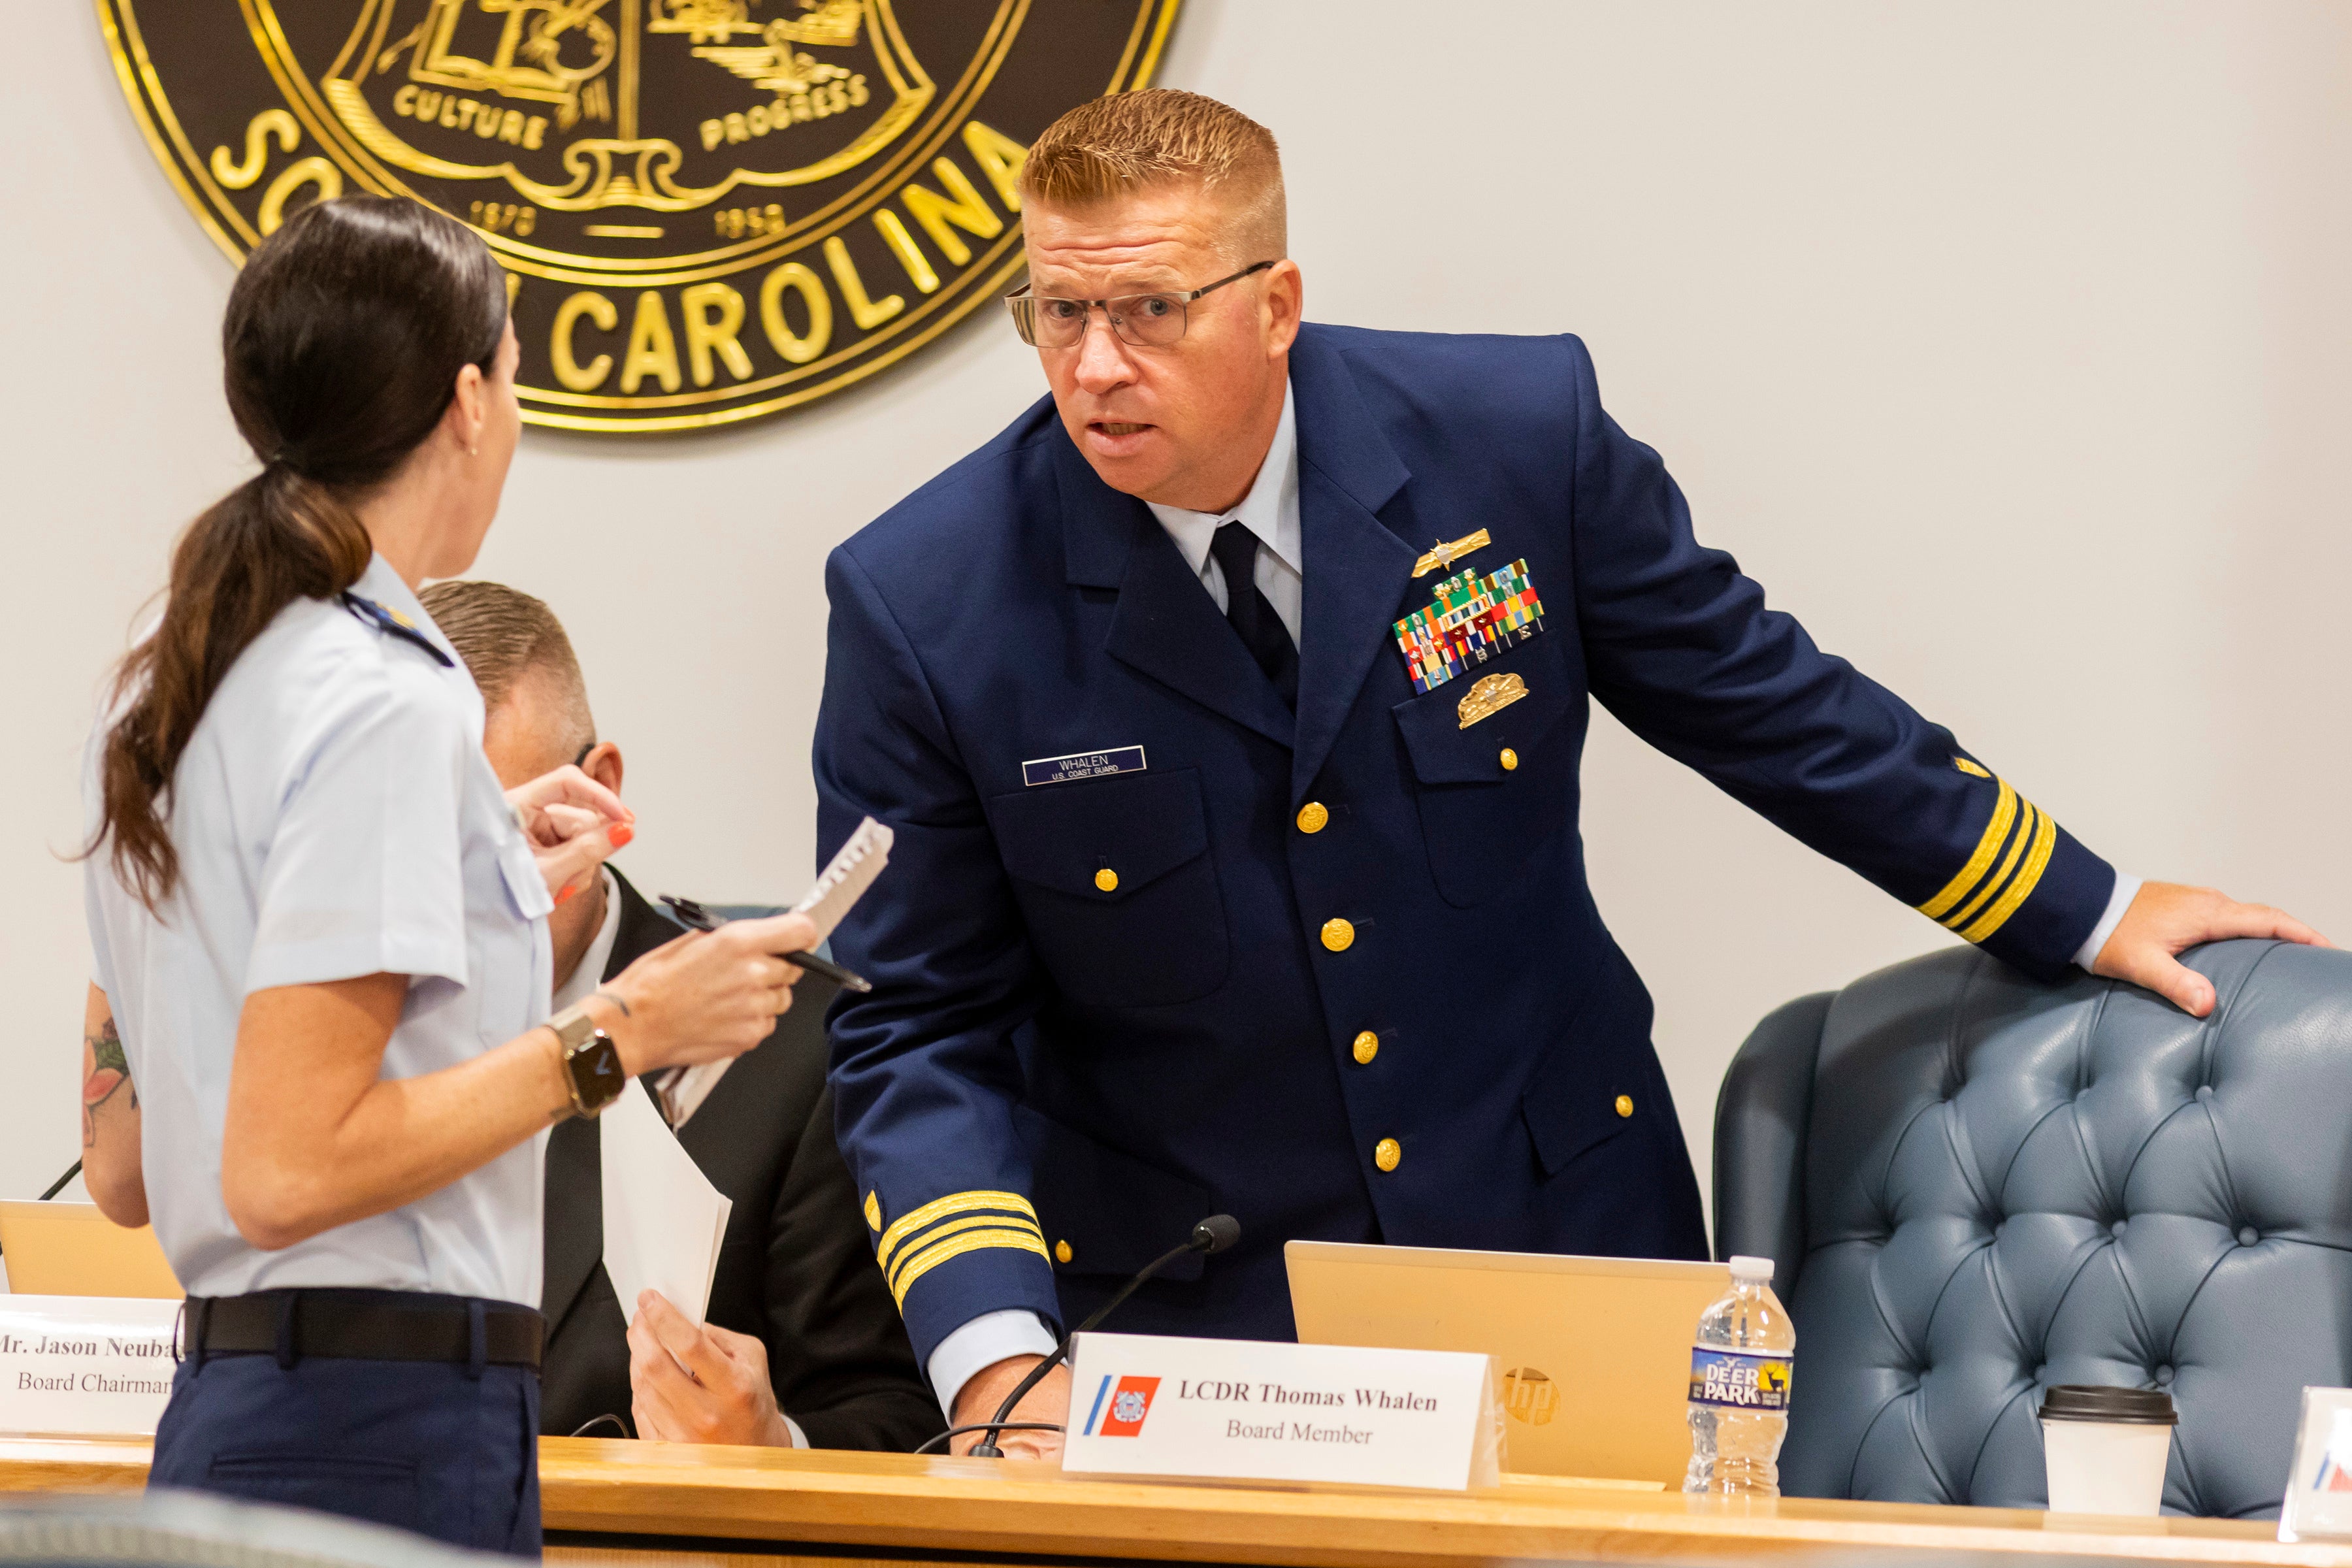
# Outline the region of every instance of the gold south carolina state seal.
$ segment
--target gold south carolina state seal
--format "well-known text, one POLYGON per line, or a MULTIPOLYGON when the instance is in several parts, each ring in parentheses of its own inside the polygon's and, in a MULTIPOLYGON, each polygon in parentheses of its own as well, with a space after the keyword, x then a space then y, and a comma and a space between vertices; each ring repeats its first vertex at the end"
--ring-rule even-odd
POLYGON ((1093 97, 1149 85, 1180 0, 96 0, 122 88, 155 154, 200 222, 235 260, 303 204, 352 190, 417 198, 477 227, 506 267, 521 359, 523 416, 534 424, 592 431, 660 432, 743 421, 812 402, 904 360, 1018 279, 1023 268, 1016 180, 1028 143, 1065 110, 1093 97))

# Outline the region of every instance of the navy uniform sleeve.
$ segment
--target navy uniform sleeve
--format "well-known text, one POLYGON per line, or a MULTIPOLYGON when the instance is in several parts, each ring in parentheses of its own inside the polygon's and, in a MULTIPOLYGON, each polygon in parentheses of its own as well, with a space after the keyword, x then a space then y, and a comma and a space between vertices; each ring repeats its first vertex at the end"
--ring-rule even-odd
POLYGON ((889 825, 896 836, 888 871, 832 935, 839 961, 875 982, 870 995, 842 994, 829 1018, 836 1124, 880 1265, 921 1364, 953 1330, 987 1311, 1023 1308, 1059 1322, 1052 1268, 1029 1194, 1031 1174, 1011 1116, 1022 1082, 1011 1033, 1034 1011, 1035 981, 1022 921, 981 805, 913 650, 866 573, 846 550, 835 550, 826 568, 831 613, 824 690, 814 745, 821 854, 829 858, 866 815, 889 825))
POLYGON ((1571 337, 1576 456, 1571 506, 1579 616, 1593 694, 1633 731, 1802 841, 2009 963, 2042 978, 2059 978, 2102 915, 2116 879, 2113 868, 1901 699, 1817 647, 1793 617, 1767 607, 1762 589, 1727 555, 1696 542, 1685 500, 1655 451, 1628 437, 1602 409, 1589 353, 1571 337))

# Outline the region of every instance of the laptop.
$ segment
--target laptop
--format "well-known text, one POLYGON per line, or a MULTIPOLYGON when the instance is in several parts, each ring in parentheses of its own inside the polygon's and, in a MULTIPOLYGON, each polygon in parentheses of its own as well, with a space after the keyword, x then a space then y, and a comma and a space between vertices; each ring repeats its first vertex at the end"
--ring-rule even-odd
POLYGON ((1690 1456, 1686 1410, 1691 1349, 1700 1313, 1731 1287, 1725 1264, 1289 1241, 1285 1248, 1297 1335, 1301 1342, 1478 1352, 1493 1355, 1507 1422, 1506 1468, 1519 1473, 1650 1481, 1678 1490, 1690 1456))
POLYGON ((184 1294, 151 1227, 125 1228, 112 1224, 90 1203, 0 1200, 0 1268, 5 1270, 8 1290, 26 1295, 177 1299, 184 1294))

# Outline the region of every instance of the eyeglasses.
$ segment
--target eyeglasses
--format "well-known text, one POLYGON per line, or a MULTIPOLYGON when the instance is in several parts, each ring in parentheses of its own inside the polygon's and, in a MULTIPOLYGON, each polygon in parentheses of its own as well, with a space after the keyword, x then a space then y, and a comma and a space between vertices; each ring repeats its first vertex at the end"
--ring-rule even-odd
POLYGON ((1183 338, 1188 325, 1189 304, 1219 289, 1276 265, 1268 259, 1189 292, 1140 294, 1103 300, 1085 300, 1032 294, 1027 285, 1004 300, 1018 335, 1029 346, 1056 349, 1071 347, 1083 341, 1091 313, 1099 308, 1110 328, 1121 341, 1134 346, 1169 346, 1183 338))

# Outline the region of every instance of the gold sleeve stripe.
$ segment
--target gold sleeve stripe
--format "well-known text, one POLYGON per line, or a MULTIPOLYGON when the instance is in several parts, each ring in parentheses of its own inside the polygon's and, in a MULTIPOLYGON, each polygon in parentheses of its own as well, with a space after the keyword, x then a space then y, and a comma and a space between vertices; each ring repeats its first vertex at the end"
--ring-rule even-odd
POLYGON ((2032 803, 2020 797, 2022 811, 2015 832, 1999 868, 1961 909, 1944 918, 1941 923, 1955 931, 1960 930, 1995 896, 2007 882, 2031 840, 2040 814, 2032 803))
POLYGON ((961 1218, 935 1226, 923 1234, 920 1238, 901 1248, 890 1264, 885 1266, 885 1273, 894 1281, 912 1261, 937 1243, 952 1235, 987 1229, 1009 1231, 1036 1237, 1042 1246, 1042 1233, 1037 1226, 1007 1215, 990 1213, 961 1218))
POLYGON ((2033 891, 2054 850, 2056 832, 2054 822, 2045 812, 2041 814, 2032 849, 2022 868, 2003 894, 1976 923, 1959 933, 1969 942, 1979 942, 1996 932, 2033 891))
POLYGON ((938 1198, 899 1217, 883 1233, 877 1245, 877 1258, 886 1268, 895 1249, 915 1233, 949 1215, 984 1209, 1008 1210, 1035 1222, 1035 1211, 1027 1199, 1009 1191, 975 1190, 938 1198))
POLYGON ((892 1287, 894 1298, 903 1313, 905 1297, 914 1283, 933 1268, 970 1252, 992 1247, 1033 1251, 1050 1264, 1051 1259, 1040 1237, 1025 1230, 978 1230, 921 1247, 910 1256, 907 1268, 892 1287))
POLYGON ((1988 826, 1967 864, 1935 897, 1916 908, 1928 918, 1939 920, 1968 895, 1984 876, 2009 834, 2017 812, 2019 797, 2006 780, 2000 780, 1998 800, 1988 826))

